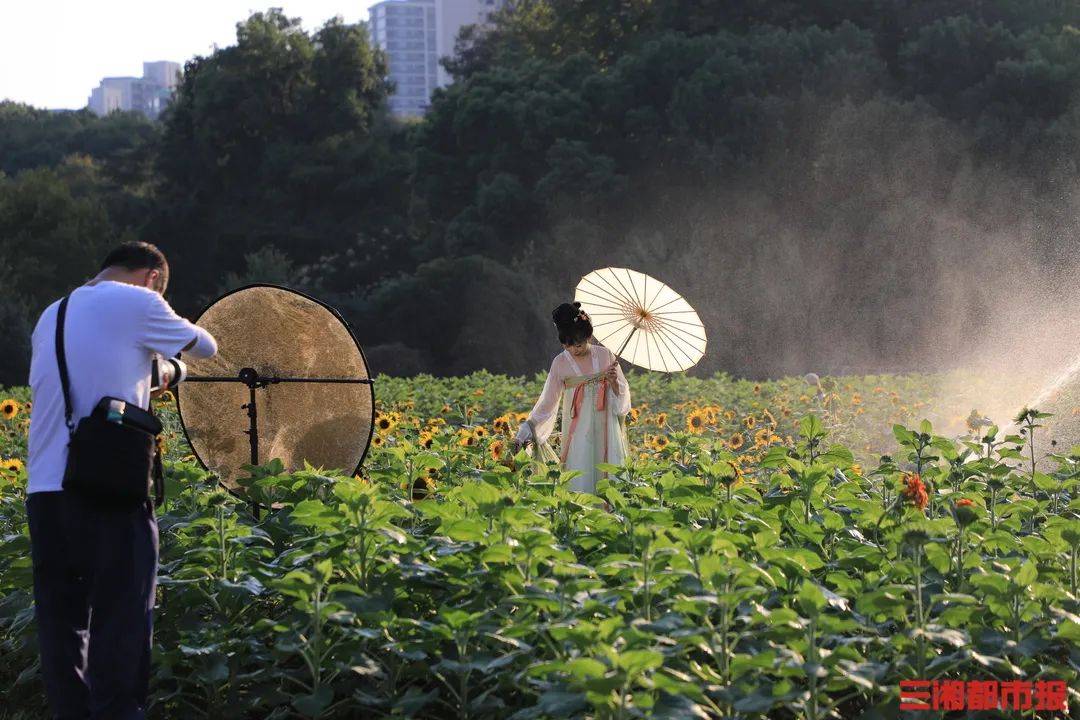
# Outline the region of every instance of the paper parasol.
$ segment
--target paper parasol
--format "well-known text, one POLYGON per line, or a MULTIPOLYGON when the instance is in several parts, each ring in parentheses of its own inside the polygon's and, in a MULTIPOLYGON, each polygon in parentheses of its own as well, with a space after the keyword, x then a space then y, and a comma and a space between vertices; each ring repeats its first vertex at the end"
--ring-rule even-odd
POLYGON ((574 298, 591 318, 595 338, 609 349, 620 348, 614 355, 637 366, 663 372, 676 372, 690 368, 700 360, 706 350, 706 333, 696 311, 677 293, 663 283, 642 273, 625 268, 604 268, 590 273, 580 280, 574 298))

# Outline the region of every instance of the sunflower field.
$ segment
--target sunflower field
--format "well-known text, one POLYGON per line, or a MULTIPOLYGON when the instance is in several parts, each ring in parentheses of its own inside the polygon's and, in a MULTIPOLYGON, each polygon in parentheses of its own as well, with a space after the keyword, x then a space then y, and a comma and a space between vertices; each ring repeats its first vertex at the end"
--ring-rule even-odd
MULTIPOLYGON (((1048 445, 1042 412, 1031 410, 1002 426, 942 398, 931 375, 788 379, 769 382, 629 374, 635 404, 629 427, 632 455, 623 466, 607 466, 596 497, 568 490, 569 473, 511 453, 512 437, 543 381, 479 374, 455 378, 378 378, 376 433, 360 476, 313 468, 288 473, 277 460, 247 470, 246 496, 274 509, 253 516, 250 503, 221 489, 193 460, 168 400, 160 402, 166 425, 168 500, 159 510, 161 554, 150 715, 155 718, 599 718, 918 718, 901 710, 901 682, 919 681, 940 689, 978 682, 980 708, 941 695, 949 717, 1060 717, 1080 707, 1080 449, 1048 445)), ((45 718, 33 627, 30 546, 24 510, 28 392, 18 388, 0 391, 0 682, 5 691, 0 718, 45 718)))

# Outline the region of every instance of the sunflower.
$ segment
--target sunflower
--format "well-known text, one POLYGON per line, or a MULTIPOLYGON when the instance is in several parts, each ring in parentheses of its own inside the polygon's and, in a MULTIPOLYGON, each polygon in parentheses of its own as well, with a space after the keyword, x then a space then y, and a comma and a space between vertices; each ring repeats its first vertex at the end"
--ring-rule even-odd
POLYGON ((452 412, 452 407, 448 404, 444 404, 441 409, 441 414, 448 414, 452 412))
POLYGON ((490 433, 485 426, 479 425, 474 428, 473 433, 478 439, 486 437, 490 433))
POLYGON ((743 423, 748 430, 752 430, 756 425, 756 417, 752 415, 748 415, 743 418, 743 423))
POLYGON ((745 437, 740 433, 736 432, 730 436, 728 443, 730 448, 737 451, 742 448, 745 443, 745 437))
POLYGON ((686 421, 687 431, 697 434, 703 432, 707 421, 707 413, 701 410, 695 410, 687 415, 686 421))
POLYGON ((17 458, 10 458, 0 462, 0 469, 14 473, 18 473, 22 471, 24 467, 23 462, 17 458))
POLYGON ((778 424, 774 416, 768 408, 762 411, 763 421, 774 427, 778 424))
POLYGON ((372 437, 371 444, 375 447, 379 447, 383 446, 385 441, 382 436, 378 434, 372 437))
POLYGON ((856 393, 851 397, 851 405, 857 406, 862 403, 862 399, 860 394, 856 393))
POLYGON ((434 479, 429 475, 424 475, 416 478, 412 484, 411 499, 415 501, 427 499, 434 494, 436 488, 434 479))
POLYGON ((761 387, 760 384, 755 384, 753 387, 753 392, 755 395, 759 395, 761 391, 761 387))
POLYGON ((395 427, 395 421, 389 414, 377 413, 375 424, 379 431, 383 433, 388 433, 395 427))
POLYGON ((627 417, 630 423, 634 423, 638 420, 640 413, 640 408, 631 408, 629 412, 627 417))
POLYGON ((475 445, 477 441, 477 437, 472 433, 463 431, 464 432, 459 432, 459 436, 458 445, 464 447, 471 447, 475 445))
POLYGON ((425 449, 429 449, 433 446, 434 437, 433 433, 429 432, 422 432, 418 439, 418 445, 425 449))
POLYGON ((11 420, 19 414, 21 408, 18 402, 9 398, 0 403, 0 415, 6 420, 11 420))
POLYGON ((667 424, 668 416, 666 412, 661 412, 656 415, 655 422, 658 427, 663 427, 667 424))
POLYGON ((653 438, 652 442, 652 446, 655 450, 660 451, 664 450, 670 443, 669 438, 665 435, 658 435, 653 438))
POLYGON ((492 460, 497 462, 501 460, 506 450, 506 444, 501 440, 496 440, 490 444, 488 449, 492 460))

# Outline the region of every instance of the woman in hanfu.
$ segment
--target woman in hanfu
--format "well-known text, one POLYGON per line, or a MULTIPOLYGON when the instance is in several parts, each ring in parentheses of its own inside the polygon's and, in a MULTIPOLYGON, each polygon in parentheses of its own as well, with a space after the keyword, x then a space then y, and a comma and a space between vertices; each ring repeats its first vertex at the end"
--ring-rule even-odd
POLYGON ((559 305, 553 312, 552 317, 564 350, 553 360, 541 395, 526 420, 519 429, 515 441, 515 453, 524 443, 533 442, 540 457, 546 460, 558 459, 564 468, 582 472, 571 483, 572 490, 595 494, 597 482, 604 475, 596 466, 601 463, 622 464, 628 452, 625 418, 631 407, 630 393, 626 379, 614 355, 604 346, 591 343, 593 328, 588 315, 576 303, 559 305), (557 456, 547 442, 553 430, 561 400, 562 414, 560 452, 557 456))

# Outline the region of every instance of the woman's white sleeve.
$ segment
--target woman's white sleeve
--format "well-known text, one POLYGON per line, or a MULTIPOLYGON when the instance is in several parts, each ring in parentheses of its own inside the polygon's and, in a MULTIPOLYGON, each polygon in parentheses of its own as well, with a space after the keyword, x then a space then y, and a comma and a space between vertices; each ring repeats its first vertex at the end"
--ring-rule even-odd
MULTIPOLYGON (((619 391, 618 395, 614 395, 613 391, 609 390, 614 396, 615 409, 618 414, 623 415, 628 414, 631 408, 631 400, 628 382, 621 368, 621 364, 616 364, 616 381, 619 391)), ((609 364, 615 361, 615 356, 609 352, 609 364)))
POLYGON ((530 413, 528 418, 536 432, 536 437, 531 438, 528 424, 522 424, 517 434, 517 439, 523 442, 531 440, 541 444, 547 440, 553 431, 562 390, 562 379, 556 358, 549 371, 542 393, 530 413))

